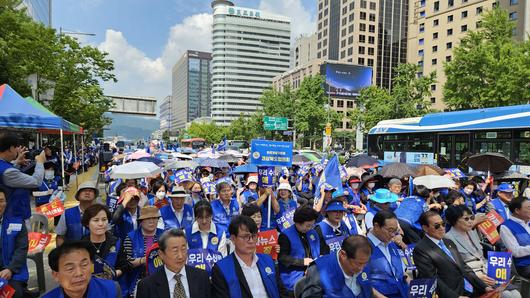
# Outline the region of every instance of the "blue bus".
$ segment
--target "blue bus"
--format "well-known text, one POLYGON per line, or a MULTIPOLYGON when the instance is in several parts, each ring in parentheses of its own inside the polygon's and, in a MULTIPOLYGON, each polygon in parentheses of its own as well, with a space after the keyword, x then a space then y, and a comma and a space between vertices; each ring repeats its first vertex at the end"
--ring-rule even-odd
POLYGON ((522 105, 438 113, 428 114, 422 117, 390 120, 381 121, 368 132, 368 150, 369 154, 387 162, 403 162, 421 164, 436 164, 443 168, 453 168, 459 166, 464 158, 477 153, 492 152, 502 153, 517 165, 530 165, 530 104, 522 105))

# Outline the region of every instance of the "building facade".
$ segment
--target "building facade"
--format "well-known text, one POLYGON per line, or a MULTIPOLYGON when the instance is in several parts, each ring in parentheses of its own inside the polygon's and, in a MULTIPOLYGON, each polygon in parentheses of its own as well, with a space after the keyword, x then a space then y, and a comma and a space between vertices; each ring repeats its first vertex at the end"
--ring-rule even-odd
POLYGON ((167 95, 163 100, 162 99, 159 105, 159 115, 158 115, 160 119, 160 130, 163 131, 171 131, 171 95, 167 95))
POLYGON ((172 69, 172 91, 170 109, 170 124, 172 133, 179 129, 185 128, 186 123, 190 122, 199 117, 210 117, 211 77, 211 62, 212 58, 211 53, 187 50, 183 55, 175 64, 172 69))
POLYGON ((269 88, 273 77, 289 69, 290 51, 290 19, 286 17, 272 14, 262 11, 234 6, 230 1, 217 0, 212 2, 213 14, 212 77, 212 98, 211 115, 215 123, 222 125, 227 125, 242 114, 252 113, 261 108, 259 99, 264 89, 269 88))
POLYGON ((501 8, 505 9, 509 14, 510 19, 516 22, 516 26, 514 36, 518 40, 528 40, 530 37, 530 1, 526 0, 500 0, 499 3, 501 8))
POLYGON ((327 60, 333 60, 341 62, 368 66, 373 68, 374 81, 376 85, 385 88, 392 88, 393 69, 400 63, 406 63, 407 52, 409 0, 318 0, 317 43, 317 58, 327 60))
POLYGON ((26 8, 27 13, 30 17, 36 21, 43 23, 45 26, 52 27, 52 0, 23 0, 21 3, 22 6, 26 8))
POLYGON ((309 63, 316 59, 317 54, 316 56, 317 37, 316 33, 309 35, 303 35, 299 37, 295 40, 294 46, 292 50, 291 57, 291 68, 296 68, 309 63))

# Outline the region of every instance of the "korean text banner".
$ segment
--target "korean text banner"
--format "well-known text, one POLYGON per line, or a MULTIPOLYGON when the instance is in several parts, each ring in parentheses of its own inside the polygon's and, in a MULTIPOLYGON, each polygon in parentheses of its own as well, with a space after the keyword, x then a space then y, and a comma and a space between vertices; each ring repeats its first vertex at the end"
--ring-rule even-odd
POLYGON ((285 166, 289 167, 292 165, 293 145, 291 142, 283 142, 264 140, 252 140, 251 147, 251 163, 260 166, 285 166))

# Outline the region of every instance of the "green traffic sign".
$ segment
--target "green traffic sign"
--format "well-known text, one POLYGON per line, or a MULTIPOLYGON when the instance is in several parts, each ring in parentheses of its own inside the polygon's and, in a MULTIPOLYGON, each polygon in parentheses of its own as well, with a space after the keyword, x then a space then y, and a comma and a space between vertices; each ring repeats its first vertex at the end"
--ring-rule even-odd
POLYGON ((287 130, 288 128, 288 120, 287 118, 279 117, 273 117, 265 116, 264 119, 264 129, 267 130, 287 130))

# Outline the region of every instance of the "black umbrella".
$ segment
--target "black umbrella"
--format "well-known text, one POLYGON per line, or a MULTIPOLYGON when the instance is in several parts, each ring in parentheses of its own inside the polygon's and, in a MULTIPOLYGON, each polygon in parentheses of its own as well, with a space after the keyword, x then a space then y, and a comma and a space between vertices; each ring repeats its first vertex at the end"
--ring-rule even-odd
POLYGON ((376 166, 379 162, 377 159, 370 156, 366 154, 360 154, 355 156, 354 156, 349 159, 346 165, 348 167, 369 168, 376 166))
POLYGON ((229 163, 235 163, 239 161, 239 158, 235 156, 230 154, 226 154, 219 157, 218 160, 223 160, 229 163))
POLYGON ((487 153, 483 153, 474 155, 468 158, 467 165, 475 170, 489 172, 503 172, 508 170, 513 164, 509 159, 502 154, 489 152, 487 153))
POLYGON ((295 165, 299 165, 310 162, 311 160, 305 156, 304 155, 296 154, 298 155, 294 155, 292 159, 292 163, 295 165))
POLYGON ((506 172, 495 174, 493 176, 496 181, 513 181, 528 180, 530 179, 526 176, 518 172, 508 171, 506 172))
POLYGON ((385 178, 397 178, 402 179, 400 178, 412 176, 415 177, 415 173, 407 164, 403 163, 394 163, 383 166, 382 168, 378 173, 382 175, 385 178))

